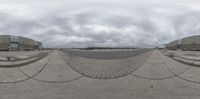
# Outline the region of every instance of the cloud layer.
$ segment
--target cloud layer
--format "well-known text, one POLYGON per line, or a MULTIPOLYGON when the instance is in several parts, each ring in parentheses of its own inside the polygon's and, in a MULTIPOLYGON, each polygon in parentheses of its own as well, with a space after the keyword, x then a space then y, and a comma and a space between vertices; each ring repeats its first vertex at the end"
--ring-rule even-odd
POLYGON ((57 1, 53 0, 28 0, 18 0, 2 1, 0 0, 0 34, 7 34, 24 36, 36 39, 42 41, 45 47, 88 47, 92 46, 125 47, 150 47, 161 46, 163 44, 172 40, 179 39, 186 36, 192 35, 196 35, 200 34, 200 7, 197 7, 200 3, 198 0, 191 0, 189 3, 185 0, 168 0, 168 2, 165 0, 154 0, 149 1, 145 0, 99 0, 83 0, 77 0, 71 1, 61 0, 57 1))

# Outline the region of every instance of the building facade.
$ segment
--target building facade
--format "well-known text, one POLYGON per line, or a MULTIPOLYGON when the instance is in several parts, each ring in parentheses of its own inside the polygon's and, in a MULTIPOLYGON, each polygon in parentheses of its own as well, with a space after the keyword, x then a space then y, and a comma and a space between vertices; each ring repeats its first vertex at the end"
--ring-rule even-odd
POLYGON ((191 51, 200 51, 200 35, 195 35, 197 36, 191 36, 187 37, 177 40, 170 42, 164 46, 166 47, 166 48, 170 50, 176 50, 191 51))
POLYGON ((42 48, 42 43, 38 41, 28 38, 19 36, 7 35, 0 35, 0 51, 23 51, 38 50, 42 50, 43 46, 42 48))

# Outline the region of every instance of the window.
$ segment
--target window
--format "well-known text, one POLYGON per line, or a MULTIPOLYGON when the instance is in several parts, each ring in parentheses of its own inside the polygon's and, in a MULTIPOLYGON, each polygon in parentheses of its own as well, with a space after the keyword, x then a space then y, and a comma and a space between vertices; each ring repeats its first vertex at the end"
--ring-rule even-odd
POLYGON ((19 37, 17 36, 10 36, 10 41, 13 42, 19 42, 19 37))

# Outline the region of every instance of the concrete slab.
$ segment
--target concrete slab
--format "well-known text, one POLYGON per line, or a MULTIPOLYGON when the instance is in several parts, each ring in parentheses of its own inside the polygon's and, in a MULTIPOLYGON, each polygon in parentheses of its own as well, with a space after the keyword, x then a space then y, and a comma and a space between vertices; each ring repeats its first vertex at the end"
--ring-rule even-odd
MULTIPOLYGON (((67 65, 69 64, 66 64, 62 57, 59 55, 57 51, 54 52, 54 54, 53 52, 49 58, 48 64, 45 65, 47 65, 45 69, 39 74, 35 77, 33 78, 44 81, 48 81, 50 82, 52 81, 57 82, 71 80, 79 77, 82 76, 82 75, 76 72, 67 65)), ((24 67, 23 70, 25 69, 24 67)), ((27 70, 27 67, 26 68, 27 70)))
POLYGON ((191 69, 191 66, 178 62, 173 59, 166 56, 161 53, 158 54, 161 54, 161 58, 159 59, 162 59, 164 64, 165 64, 166 68, 168 68, 169 69, 177 75, 180 74, 180 73, 185 71, 189 69, 190 67, 191 69))
POLYGON ((143 65, 144 66, 142 66, 132 74, 136 75, 135 76, 146 79, 153 79, 151 80, 158 79, 162 79, 162 78, 164 79, 172 76, 170 72, 167 69, 164 62, 161 59, 160 55, 158 51, 154 51, 153 53, 143 65))
POLYGON ((200 68, 196 67, 191 67, 190 69, 180 76, 182 77, 189 80, 193 81, 198 82, 200 83, 200 68))
MULTIPOLYGON (((20 83, 12 84, 1 84, 0 87, 1 88, 0 95, 0 99, 14 99, 18 98, 23 99, 80 99, 139 99, 200 99, 200 83, 194 83, 175 77, 170 78, 162 80, 156 80, 140 79, 135 77, 131 75, 128 75, 123 77, 115 79, 108 79, 106 80, 89 78, 87 77, 83 77, 80 79, 65 83, 50 83, 40 82, 33 79, 25 81, 20 83)), ((168 57, 157 51, 153 51, 152 54, 144 55, 142 57, 136 58, 129 62, 137 62, 141 64, 145 59, 146 63, 140 68, 135 72, 140 72, 140 76, 141 75, 153 78, 154 77, 165 77, 173 75, 167 70, 169 69, 177 75, 181 73, 180 77, 183 77, 190 80, 199 81, 199 69, 195 67, 191 67, 187 65, 178 62, 168 57), (145 55, 148 59, 146 61, 145 55), (149 57, 147 56, 152 55, 149 57), (181 72, 186 71, 183 73, 181 72)), ((64 79, 72 79, 70 77, 77 75, 79 75, 66 65, 64 60, 60 56, 56 51, 49 56, 33 64, 28 65, 20 68, 24 70, 27 73, 31 75, 38 71, 50 58, 50 61, 45 69, 36 77, 45 80, 56 80, 61 81, 64 79)), ((113 72, 108 70, 111 68, 106 68, 106 73, 113 72)), ((116 65, 111 67, 115 68, 116 65)), ((63 58, 67 60, 67 57, 63 58)), ((127 62, 125 61, 119 61, 122 62, 127 62)), ((92 66, 96 66, 95 64, 92 66)), ((4 74, 0 74, 0 76, 4 74)))
POLYGON ((38 61, 31 64, 29 64, 25 66, 19 67, 19 69, 20 69, 29 75, 34 75, 35 74, 44 67, 46 67, 46 63, 47 65, 50 60, 48 59, 53 56, 50 54, 50 55, 38 61))
POLYGON ((200 57, 198 56, 191 56, 181 55, 183 56, 178 56, 185 59, 192 60, 200 61, 200 57))
POLYGON ((176 60, 187 64, 194 64, 196 62, 194 60, 190 60, 178 57, 172 57, 176 60))
POLYGON ((6 57, 0 56, 0 61, 7 61, 8 59, 6 57))
POLYGON ((16 68, 0 68, 0 85, 1 83, 14 82, 26 79, 27 77, 16 68))
POLYGON ((200 61, 196 61, 193 63, 195 66, 199 66, 200 68, 200 61))

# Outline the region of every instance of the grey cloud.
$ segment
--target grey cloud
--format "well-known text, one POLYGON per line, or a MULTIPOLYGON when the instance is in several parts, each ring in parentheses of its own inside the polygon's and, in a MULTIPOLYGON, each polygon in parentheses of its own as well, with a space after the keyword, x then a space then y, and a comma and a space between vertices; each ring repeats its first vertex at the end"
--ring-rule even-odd
MULTIPOLYGON (((48 4, 44 4, 46 8, 40 11, 41 6, 36 3, 28 3, 30 6, 26 9, 20 10, 23 15, 18 15, 9 10, 8 11, 4 11, 0 9, 0 34, 8 34, 19 35, 33 38, 39 40, 43 42, 45 47, 80 47, 97 46, 120 47, 151 47, 160 46, 164 43, 187 36, 195 34, 199 34, 200 26, 199 20, 200 18, 200 9, 193 9, 190 5, 184 3, 182 5, 178 4, 166 3, 166 5, 162 7, 164 1, 156 2, 152 2, 144 0, 140 1, 135 1, 123 2, 121 1, 117 2, 110 0, 107 4, 106 1, 101 1, 97 0, 92 2, 92 3, 88 1, 84 3, 80 1, 75 1, 70 4, 66 5, 66 1, 58 2, 54 5, 52 4, 56 1, 52 1, 48 4), (30 14, 29 10, 34 12, 30 14), (75 4, 80 4, 74 7, 75 4), (25 15, 34 15, 32 16, 27 16, 25 15), (130 4, 134 3, 133 6, 130 4), (60 5, 61 7, 57 6, 60 5)), ((11 3, 14 5, 23 4, 23 2, 19 3, 11 3)), ((6 4, 10 4, 10 2, 6 2, 6 4)), ((9 9, 9 6, 6 8, 9 9)))

